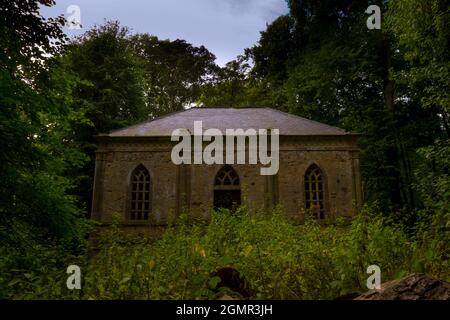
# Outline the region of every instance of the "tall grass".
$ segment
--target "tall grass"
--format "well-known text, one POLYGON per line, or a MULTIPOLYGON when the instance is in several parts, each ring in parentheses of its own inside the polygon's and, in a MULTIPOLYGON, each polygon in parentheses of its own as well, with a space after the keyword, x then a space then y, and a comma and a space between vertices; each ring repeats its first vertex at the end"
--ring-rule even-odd
POLYGON ((176 225, 169 227, 160 240, 153 241, 131 238, 123 234, 117 222, 102 234, 96 251, 88 250, 77 256, 70 256, 55 248, 49 252, 41 253, 41 265, 32 271, 7 269, 7 264, 2 257, 0 284, 2 288, 0 292, 5 298, 54 299, 214 299, 220 294, 216 289, 219 279, 212 274, 220 267, 234 267, 247 280, 254 293, 253 299, 333 299, 345 295, 366 291, 367 267, 375 264, 381 268, 382 281, 394 279, 412 272, 423 272, 450 281, 450 264, 448 238, 433 239, 428 231, 424 237, 407 235, 401 226, 384 219, 367 207, 350 223, 339 219, 332 224, 322 225, 312 219, 308 219, 301 225, 294 224, 285 218, 279 208, 267 215, 250 215, 244 207, 233 214, 227 211, 214 212, 208 224, 189 221, 188 214, 181 215, 176 225), (70 291, 66 287, 66 269, 69 264, 80 265, 82 273, 82 289, 70 291), (441 250, 437 256, 436 247, 441 250))

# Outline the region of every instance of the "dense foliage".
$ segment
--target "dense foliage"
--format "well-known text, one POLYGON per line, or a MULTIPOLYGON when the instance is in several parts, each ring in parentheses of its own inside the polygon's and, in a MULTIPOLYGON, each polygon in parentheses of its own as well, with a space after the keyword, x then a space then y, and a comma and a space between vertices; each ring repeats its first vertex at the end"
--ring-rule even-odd
POLYGON ((382 8, 383 18, 381 30, 367 30, 365 9, 374 1, 346 0, 339 1, 289 0, 289 13, 276 19, 263 31, 257 44, 222 68, 214 63, 215 56, 204 47, 196 47, 183 40, 162 40, 150 34, 134 34, 114 20, 94 27, 78 38, 68 40, 63 31, 64 18, 45 19, 39 13, 40 6, 54 5, 52 0, 1 1, 0 10, 0 272, 0 298, 214 298, 217 279, 210 274, 220 266, 234 266, 243 274, 255 291, 253 298, 330 298, 364 290, 365 268, 370 264, 379 264, 385 281, 415 271, 422 271, 439 278, 449 280, 450 216, 450 147, 449 143, 450 65, 449 61, 450 13, 447 0, 375 1, 382 8), (249 216, 244 208, 236 214, 215 213, 209 225, 191 224, 185 215, 157 241, 148 243, 123 238, 116 227, 106 233, 96 249, 86 240, 92 227, 89 217, 96 144, 95 135, 196 104, 214 106, 268 106, 361 133, 362 167, 365 200, 370 205, 349 225, 336 221, 324 227, 309 219, 304 225, 293 225, 278 214, 249 216), (83 271, 83 290, 70 292, 65 287, 67 264, 79 264, 83 271))
POLYGON ((75 124, 87 121, 83 113, 73 108, 73 88, 79 80, 75 75, 65 73, 57 67, 56 63, 48 59, 48 55, 59 55, 62 51, 62 42, 65 38, 61 28, 62 18, 46 20, 38 14, 38 4, 48 4, 52 1, 14 1, 2 3, 0 14, 1 43, 0 64, 0 133, 2 138, 0 158, 0 240, 3 248, 8 248, 15 251, 17 265, 22 265, 32 253, 31 248, 45 242, 49 238, 57 238, 63 242, 78 243, 83 237, 88 223, 83 219, 82 208, 73 193, 74 179, 68 174, 72 169, 82 166, 87 157, 73 138, 73 129, 75 124))
POLYGON ((331 299, 366 291, 367 267, 374 264, 380 267, 383 281, 403 276, 412 272, 426 272, 430 275, 450 280, 450 248, 444 245, 450 238, 442 239, 419 231, 416 238, 409 237, 401 226, 381 217, 378 211, 366 209, 351 224, 341 221, 327 225, 319 225, 316 220, 308 219, 301 225, 295 225, 285 219, 279 209, 270 214, 251 215, 245 208, 240 208, 234 215, 228 211, 214 212, 209 224, 191 223, 187 215, 182 215, 177 224, 169 228, 161 239, 151 242, 121 234, 118 220, 110 229, 103 231, 97 247, 90 250, 96 254, 72 256, 54 250, 50 253, 41 253, 42 264, 34 271, 14 270, 2 275, 0 285, 8 290, 1 293, 9 298, 94 299, 213 299, 226 292, 226 288, 216 288, 220 280, 213 272, 221 267, 235 267, 247 281, 253 293, 250 299, 331 299), (81 290, 67 290, 65 267, 75 263, 81 267, 83 281, 81 290))
POLYGON ((449 64, 450 15, 447 1, 437 0, 367 1, 353 0, 335 1, 289 0, 289 13, 276 19, 261 34, 260 40, 254 47, 247 49, 245 55, 223 67, 218 80, 205 86, 200 101, 206 105, 231 105, 235 106, 258 105, 273 107, 362 134, 360 141, 362 152, 362 169, 366 201, 379 202, 386 214, 399 215, 425 206, 413 186, 417 182, 413 174, 421 165, 422 158, 416 153, 420 148, 433 145, 436 140, 449 140, 449 93, 450 83, 449 64), (365 24, 369 15, 364 12, 371 4, 378 4, 382 11, 381 29, 369 30, 365 24))

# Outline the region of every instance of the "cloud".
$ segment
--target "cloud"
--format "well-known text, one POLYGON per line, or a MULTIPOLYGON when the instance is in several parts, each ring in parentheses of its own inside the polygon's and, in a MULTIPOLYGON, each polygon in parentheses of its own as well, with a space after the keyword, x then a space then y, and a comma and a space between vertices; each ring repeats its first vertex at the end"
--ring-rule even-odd
POLYGON ((68 35, 78 35, 96 24, 100 24, 107 20, 119 20, 121 24, 130 27, 134 32, 149 33, 164 39, 183 39, 197 46, 203 45, 216 55, 218 64, 223 65, 243 52, 245 48, 253 46, 259 40, 259 32, 265 29, 266 25, 288 10, 285 0, 154 0, 149 1, 135 0, 77 0, 59 0, 54 8, 45 8, 42 12, 46 17, 64 13, 69 5, 78 5, 81 10, 81 22, 83 26, 83 30, 67 30, 68 35))
POLYGON ((268 19, 273 20, 273 16, 278 16, 286 13, 287 6, 286 1, 272 0, 248 0, 244 1, 240 0, 214 0, 211 2, 224 6, 228 6, 230 11, 234 14, 240 15, 244 13, 246 14, 249 13, 253 14, 264 19, 268 19))

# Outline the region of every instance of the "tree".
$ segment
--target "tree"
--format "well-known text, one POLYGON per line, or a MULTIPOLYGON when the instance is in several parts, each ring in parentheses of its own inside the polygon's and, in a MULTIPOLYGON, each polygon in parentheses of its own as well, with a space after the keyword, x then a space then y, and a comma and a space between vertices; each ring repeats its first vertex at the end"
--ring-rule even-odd
POLYGON ((66 39, 61 29, 64 21, 61 17, 54 19, 44 19, 39 13, 39 5, 54 5, 53 1, 31 1, 3 1, 0 11, 1 44, 0 63, 0 133, 2 137, 2 149, 0 153, 0 236, 7 247, 21 260, 32 257, 31 246, 34 240, 43 243, 49 239, 68 240, 79 239, 84 236, 80 230, 84 225, 76 199, 72 193, 72 183, 66 176, 67 171, 83 162, 85 157, 79 150, 71 135, 73 123, 84 119, 82 113, 73 112, 70 107, 71 103, 70 99, 73 85, 77 80, 51 71, 52 60, 49 56, 56 56, 61 53, 66 39))
POLYGON ((210 107, 226 106, 231 107, 255 105, 257 98, 252 92, 254 85, 252 81, 253 79, 249 77, 249 73, 250 67, 244 56, 239 56, 238 59, 229 62, 222 68, 218 68, 213 78, 202 86, 201 94, 197 101, 198 104, 210 107))
POLYGON ((124 126, 132 124, 148 117, 144 101, 142 63, 136 56, 129 41, 129 32, 127 28, 122 26, 116 21, 111 21, 100 26, 96 26, 71 42, 64 60, 71 72, 78 76, 83 81, 77 89, 76 97, 83 105, 87 106, 87 117, 93 122, 93 128, 85 133, 90 137, 99 133, 105 133, 124 126))
POLYGON ((76 110, 83 110, 90 122, 79 124, 76 129, 76 139, 83 147, 84 152, 88 154, 90 159, 82 170, 73 173, 78 179, 78 193, 90 209, 94 175, 96 142, 94 136, 100 133, 106 133, 112 130, 131 125, 149 118, 180 110, 194 101, 199 94, 199 87, 207 78, 215 67, 214 61, 215 57, 204 47, 195 47, 183 40, 163 41, 147 34, 133 35, 117 21, 110 21, 100 26, 96 26, 71 42, 66 53, 61 59, 62 67, 79 78, 74 95, 76 110))
POLYGON ((265 31, 262 31, 258 44, 249 49, 246 50, 246 54, 254 61, 254 67, 252 70, 252 74, 257 78, 268 78, 274 81, 286 80, 288 73, 288 62, 293 56, 295 52, 294 31, 295 22, 291 15, 285 15, 279 17, 270 24, 265 31))
POLYGON ((11 75, 18 76, 19 71, 25 77, 31 77, 37 73, 42 71, 43 64, 49 55, 53 55, 59 53, 63 44, 67 39, 62 30, 62 26, 65 20, 62 16, 45 19, 39 14, 39 5, 52 6, 55 2, 52 0, 30 0, 20 1, 14 0, 12 1, 3 1, 0 10, 0 24, 1 34, 0 39, 2 46, 0 53, 0 62, 3 70, 9 71, 11 75))
POLYGON ((74 170, 71 174, 77 185, 77 194, 90 212, 94 173, 96 143, 95 136, 100 133, 105 133, 146 119, 150 113, 146 107, 144 97, 144 78, 142 61, 137 57, 129 41, 130 34, 127 28, 122 26, 116 21, 111 21, 99 26, 95 26, 79 37, 74 39, 69 43, 65 52, 59 59, 60 72, 73 75, 79 79, 74 89, 73 96, 73 107, 75 111, 83 112, 89 121, 77 123, 74 129, 75 133, 74 139, 81 145, 83 152, 88 155, 89 159, 82 168, 74 170))
POLYGON ((437 110, 447 137, 450 137, 450 93, 448 89, 450 85, 450 13, 447 1, 439 0, 426 1, 407 0, 392 2, 387 20, 390 32, 395 33, 400 45, 400 51, 410 67, 395 74, 397 81, 407 84, 420 94, 419 98, 422 107, 431 111, 437 110))
MULTIPOLYGON (((436 104, 425 110, 421 101, 422 90, 428 90, 443 101, 447 99, 445 87, 448 83, 448 65, 440 64, 439 80, 416 82, 414 88, 409 82, 399 81, 398 75, 410 74, 414 69, 404 53, 405 44, 398 40, 402 26, 408 24, 408 17, 413 11, 414 1, 408 1, 392 5, 392 1, 376 3, 383 9, 385 19, 395 11, 400 20, 394 23, 396 28, 389 28, 383 23, 382 30, 367 30, 365 11, 371 2, 350 0, 332 1, 289 0, 289 14, 278 18, 263 31, 257 45, 246 50, 247 56, 253 60, 254 65, 245 81, 247 93, 240 98, 241 102, 248 101, 248 93, 258 92, 264 104, 363 134, 361 141, 366 197, 370 201, 380 201, 384 208, 396 211, 402 208, 415 208, 418 204, 412 187, 414 170, 420 160, 414 151, 418 148, 430 144, 439 133, 440 118, 445 119, 448 114, 436 111, 436 104), (418 127, 421 134, 414 134, 418 127), (430 89, 424 88, 427 82, 430 89), (401 14, 399 10, 408 11, 401 14)), ((445 21, 435 11, 428 16, 428 24, 434 25, 437 31, 431 34, 441 34, 424 43, 436 42, 434 48, 439 47, 439 51, 432 51, 426 61, 438 60, 445 55, 446 44, 445 21), (436 52, 440 52, 442 56, 437 59, 436 52)), ((436 0, 432 10, 442 10, 443 4, 436 0)), ((414 25, 410 24, 409 28, 413 33, 414 25)), ((425 31, 420 40, 427 36, 425 31)), ((427 72, 437 71, 437 67, 427 72)), ((420 74, 428 74, 421 70, 420 74)))
MULTIPOLYGON (((423 114, 433 115, 436 123, 434 134, 428 136, 434 140, 428 142, 426 146, 417 150, 421 160, 414 169, 415 178, 414 185, 416 192, 425 205, 426 223, 432 225, 437 230, 444 231, 445 225, 449 225, 449 166, 450 116, 450 94, 448 88, 450 88, 450 13, 447 1, 438 0, 426 1, 407 0, 392 2, 386 20, 389 31, 396 35, 399 45, 399 51, 408 67, 400 70, 394 70, 393 77, 398 84, 404 86, 409 92, 408 98, 414 100, 420 105, 423 114), (436 220, 429 222, 432 215, 436 215, 436 220)), ((424 131, 416 128, 415 135, 425 136, 424 131)), ((417 125, 425 122, 421 120, 417 125)))
POLYGON ((144 90, 146 107, 150 117, 158 116, 172 112, 183 110, 183 108, 195 102, 200 94, 200 88, 207 80, 211 78, 217 68, 214 62, 215 56, 207 50, 204 46, 196 47, 183 40, 161 40, 156 37, 145 34, 138 34, 129 39, 137 55, 141 59, 145 76, 145 86, 144 90))

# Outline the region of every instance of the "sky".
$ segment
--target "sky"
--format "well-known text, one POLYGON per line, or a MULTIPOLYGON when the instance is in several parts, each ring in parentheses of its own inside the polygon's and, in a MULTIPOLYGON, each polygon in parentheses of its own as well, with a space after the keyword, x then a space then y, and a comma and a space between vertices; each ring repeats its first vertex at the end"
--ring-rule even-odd
POLYGON ((74 29, 64 28, 65 32, 70 36, 80 35, 94 25, 102 24, 107 20, 118 20, 122 25, 130 28, 133 33, 147 33, 157 36, 161 39, 183 39, 197 46, 203 45, 216 56, 216 63, 222 66, 229 61, 233 60, 247 48, 257 43, 261 31, 265 30, 267 25, 279 16, 288 12, 286 0, 127 0, 56 0, 56 5, 50 8, 44 7, 41 11, 42 15, 46 17, 64 14, 66 18, 74 17, 78 14, 71 9, 71 5, 78 6, 82 28, 78 30, 74 29))

